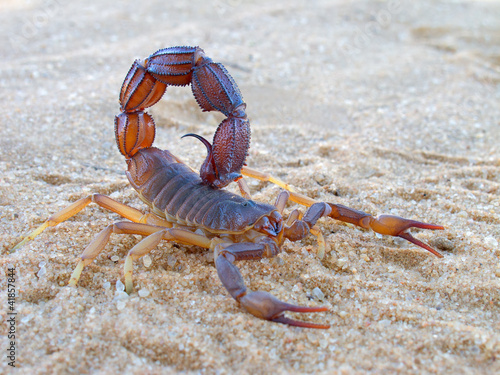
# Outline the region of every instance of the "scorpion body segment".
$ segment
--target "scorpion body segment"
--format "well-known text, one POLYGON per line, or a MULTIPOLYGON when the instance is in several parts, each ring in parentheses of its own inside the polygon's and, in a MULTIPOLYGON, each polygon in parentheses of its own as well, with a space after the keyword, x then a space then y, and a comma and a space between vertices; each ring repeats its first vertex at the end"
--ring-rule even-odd
POLYGON ((239 234, 247 232, 263 216, 269 215, 277 209, 270 204, 257 203, 227 191, 215 189, 203 183, 199 175, 192 171, 185 164, 181 163, 167 150, 160 150, 154 147, 141 150, 127 161, 128 167, 127 176, 131 184, 145 202, 160 216, 174 223, 191 227, 200 228, 211 234, 225 233, 230 234, 239 234))
POLYGON ((155 136, 155 124, 153 118, 146 112, 139 111, 135 113, 122 113, 115 117, 115 137, 119 151, 124 155, 134 155, 138 150, 147 148, 152 146, 155 136))
POLYGON ((172 47, 161 49, 150 55, 146 62, 146 66, 149 72, 158 80, 168 85, 183 86, 190 84, 192 79, 193 69, 197 61, 202 58, 203 52, 199 47, 185 47, 172 47))
POLYGON ((191 84, 194 97, 203 111, 218 111, 227 116, 218 127, 205 161, 202 165, 200 173, 203 183, 216 188, 222 188, 241 177, 241 169, 244 165, 250 143, 250 126, 245 111, 246 107, 236 83, 222 64, 212 62, 199 47, 169 47, 156 52, 143 61, 136 60, 130 69, 121 87, 119 100, 122 113, 115 118, 115 135, 120 152, 129 159, 141 149, 151 147, 154 139, 154 121, 144 110, 159 101, 169 85, 180 86, 191 84), (133 125, 140 121, 145 124, 142 128, 133 125), (124 139, 128 139, 126 145, 124 139))
POLYGON ((118 149, 126 158, 128 179, 141 198, 152 210, 147 214, 100 194, 93 194, 82 198, 50 217, 14 247, 13 251, 40 234, 45 228, 56 225, 75 215, 92 202, 119 214, 130 221, 115 222, 103 229, 84 250, 77 265, 70 278, 69 285, 76 285, 85 266, 91 263, 105 247, 112 233, 141 235, 145 237, 129 251, 124 263, 124 276, 126 291, 130 294, 133 290, 132 274, 134 261, 147 254, 163 240, 199 246, 213 251, 218 276, 228 293, 248 312, 259 318, 296 326, 314 328, 329 328, 328 324, 318 324, 290 319, 284 315, 285 310, 300 313, 327 311, 327 307, 308 307, 292 305, 281 301, 266 292, 248 290, 235 263, 242 260, 255 260, 278 255, 285 240, 298 241, 312 233, 318 240, 319 254, 324 254, 326 243, 316 223, 321 217, 328 217, 385 235, 401 237, 439 257, 443 256, 410 234, 410 228, 439 230, 445 227, 389 215, 375 216, 339 204, 319 202, 293 191, 288 185, 273 177, 244 166, 250 139, 250 128, 245 112, 246 106, 235 82, 223 66, 211 61, 199 47, 172 47, 159 50, 143 61, 135 61, 124 80, 120 93, 120 106, 122 113, 115 117, 115 132, 118 149), (197 134, 187 134, 200 140, 207 147, 207 156, 198 175, 168 151, 152 147, 155 136, 155 122, 144 110, 159 101, 168 86, 184 86, 191 84, 195 98, 203 111, 217 110, 227 116, 218 127, 212 143, 197 134), (240 179, 241 173, 265 181, 273 182, 284 188, 273 205, 252 201, 246 184, 240 179), (288 199, 308 207, 303 215, 297 210, 292 211, 286 221, 282 216, 288 199), (237 180, 243 197, 220 188, 237 180))

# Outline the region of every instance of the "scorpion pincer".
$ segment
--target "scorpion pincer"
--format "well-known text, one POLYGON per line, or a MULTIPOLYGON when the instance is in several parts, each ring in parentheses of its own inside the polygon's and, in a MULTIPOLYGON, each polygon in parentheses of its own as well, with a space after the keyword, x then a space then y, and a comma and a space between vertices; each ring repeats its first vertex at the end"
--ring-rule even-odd
POLYGON ((339 204, 319 202, 294 192, 283 181, 244 166, 250 140, 250 126, 245 112, 246 106, 235 82, 222 64, 214 63, 199 47, 172 47, 159 50, 143 61, 135 61, 124 80, 119 97, 122 112, 115 119, 115 132, 118 149, 126 158, 128 179, 141 198, 149 207, 151 212, 146 214, 103 195, 93 194, 79 200, 49 218, 14 247, 13 251, 38 235, 47 227, 54 226, 76 214, 92 202, 117 213, 129 220, 114 223, 108 226, 85 248, 69 281, 69 285, 76 285, 85 266, 92 262, 103 249, 112 233, 135 234, 146 236, 129 251, 124 263, 124 277, 127 294, 133 291, 132 274, 134 261, 150 252, 162 240, 172 241, 204 247, 213 251, 218 276, 230 295, 248 312, 259 318, 301 327, 318 328, 329 328, 329 324, 319 324, 295 320, 285 316, 283 312, 327 312, 327 307, 307 307, 288 304, 263 291, 248 291, 235 262, 277 256, 285 240, 298 241, 311 233, 317 236, 320 249, 325 247, 323 236, 315 224, 319 218, 326 216, 386 235, 401 237, 429 251, 439 257, 443 257, 428 245, 416 239, 407 231, 411 228, 438 230, 444 227, 389 215, 374 216, 339 204), (188 134, 201 140, 207 148, 207 156, 198 174, 169 152, 152 146, 155 135, 155 122, 144 110, 160 100, 168 85, 182 86, 190 85, 198 103, 203 111, 219 111, 226 116, 217 129, 212 143, 195 134, 188 134), (277 184, 286 189, 278 195, 275 205, 259 203, 251 200, 248 189, 241 178, 241 174, 277 184), (297 210, 293 210, 285 222, 282 215, 288 199, 308 207, 303 215, 297 210), (242 196, 220 189, 233 181, 238 182, 242 196))

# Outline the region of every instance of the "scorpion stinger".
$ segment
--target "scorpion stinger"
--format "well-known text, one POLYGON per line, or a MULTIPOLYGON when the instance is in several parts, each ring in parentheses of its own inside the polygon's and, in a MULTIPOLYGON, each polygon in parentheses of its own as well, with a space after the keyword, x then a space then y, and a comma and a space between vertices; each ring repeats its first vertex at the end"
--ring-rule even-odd
MULTIPOLYGON (((193 133, 189 133, 181 137, 182 138, 190 136, 198 139, 206 146, 207 150, 207 156, 205 160, 200 168, 200 177, 211 186, 219 187, 219 186, 227 184, 232 181, 237 181, 241 179, 241 174, 236 172, 228 172, 231 170, 230 165, 223 174, 219 173, 218 166, 216 162, 215 155, 212 144, 207 140, 201 136, 193 133)), ((216 143, 220 144, 221 142, 216 143)))
POLYGON ((181 137, 181 139, 187 137, 193 137, 199 140, 206 146, 207 152, 207 156, 205 160, 200 168, 200 177, 210 185, 213 185, 214 182, 219 179, 219 176, 216 165, 213 155, 213 148, 211 143, 203 137, 197 134, 189 133, 181 137))

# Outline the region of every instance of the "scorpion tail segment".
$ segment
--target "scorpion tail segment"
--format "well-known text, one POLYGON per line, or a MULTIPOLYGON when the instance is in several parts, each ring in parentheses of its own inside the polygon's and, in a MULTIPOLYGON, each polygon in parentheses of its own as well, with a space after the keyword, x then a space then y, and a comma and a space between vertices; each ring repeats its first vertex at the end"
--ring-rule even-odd
POLYGON ((196 61, 204 54, 202 49, 198 47, 178 46, 180 47, 172 47, 161 49, 156 52, 149 57, 146 62, 146 70, 150 73, 159 81, 167 85, 180 86, 184 86, 190 84, 192 79, 192 71, 196 61))
POLYGON ((151 74, 145 68, 140 61, 136 60, 130 69, 122 85, 119 99, 122 112, 132 112, 141 111, 153 105, 161 99, 166 89, 166 84, 159 81, 151 74))
POLYGON ((155 137, 155 124, 153 118, 145 112, 140 111, 135 113, 127 113, 123 112, 119 115, 115 117, 115 135, 118 148, 123 155, 129 158, 131 157, 141 149, 151 147, 155 137))
POLYGON ((202 55, 197 59, 196 64, 193 70, 192 83, 192 90, 196 100, 203 111, 211 111, 216 110, 228 116, 237 108, 244 104, 242 98, 241 94, 234 80, 229 74, 223 65, 219 63, 215 63, 210 59, 202 55))
POLYGON ((218 172, 218 180, 215 185, 220 188, 241 177, 241 169, 245 162, 250 144, 250 124, 246 118, 235 117, 231 116, 221 122, 214 136, 213 145, 213 156, 215 165, 218 172))
POLYGON ((267 292, 257 291, 245 295, 239 299, 240 304, 249 312, 253 315, 262 319, 300 327, 326 329, 330 328, 330 325, 318 324, 295 320, 286 317, 282 314, 287 311, 302 313, 319 312, 327 311, 328 307, 309 307, 292 305, 281 301, 267 292))
POLYGON ((207 156, 200 169, 200 176, 203 182, 208 185, 213 186, 218 179, 218 174, 215 163, 214 158, 213 150, 212 146, 208 140, 201 136, 193 133, 189 133, 181 137, 182 138, 190 136, 195 138, 199 140, 206 146, 207 150, 207 156))

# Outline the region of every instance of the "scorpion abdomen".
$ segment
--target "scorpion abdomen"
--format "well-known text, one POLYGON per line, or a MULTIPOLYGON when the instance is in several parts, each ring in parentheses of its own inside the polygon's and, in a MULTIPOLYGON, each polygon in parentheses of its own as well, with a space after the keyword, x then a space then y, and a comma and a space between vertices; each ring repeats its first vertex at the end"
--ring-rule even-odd
POLYGON ((181 188, 187 185, 202 183, 200 177, 183 163, 179 163, 175 157, 167 150, 160 150, 154 147, 141 150, 128 161, 128 167, 127 176, 133 187, 138 191, 141 196, 150 206, 154 205, 156 209, 164 211, 172 199, 181 188))
POLYGON ((155 212, 160 213, 168 220, 173 220, 179 224, 202 228, 212 233, 241 233, 247 230, 259 219, 275 210, 275 206, 252 201, 227 191, 215 189, 203 183, 199 175, 180 162, 168 151, 163 151, 153 147, 139 150, 128 162, 127 176, 132 185, 138 192, 141 197, 155 212))

